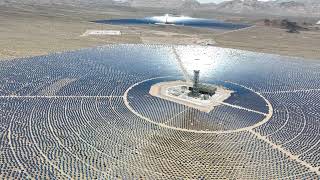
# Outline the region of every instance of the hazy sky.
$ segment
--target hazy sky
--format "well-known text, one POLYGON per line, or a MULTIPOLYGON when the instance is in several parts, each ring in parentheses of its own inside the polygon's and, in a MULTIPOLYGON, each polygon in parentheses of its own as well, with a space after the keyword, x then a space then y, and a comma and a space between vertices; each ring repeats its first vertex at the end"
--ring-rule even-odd
POLYGON ((217 3, 222 2, 225 0, 197 0, 201 3, 205 3, 214 2, 217 3))
MULTIPOLYGON (((212 2, 219 3, 227 0, 197 0, 201 3, 207 3, 212 2)), ((268 0, 259 0, 262 1, 270 1, 268 0)))

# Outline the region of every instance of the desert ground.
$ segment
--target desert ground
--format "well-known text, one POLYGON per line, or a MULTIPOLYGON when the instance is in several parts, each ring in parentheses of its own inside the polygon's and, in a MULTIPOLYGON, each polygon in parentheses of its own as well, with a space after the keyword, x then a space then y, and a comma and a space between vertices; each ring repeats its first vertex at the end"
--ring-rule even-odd
POLYGON ((56 52, 60 52, 113 43, 132 43, 161 44, 198 44, 202 45, 209 44, 220 47, 224 47, 240 49, 259 52, 279 54, 281 55, 303 57, 309 59, 320 59, 320 51, 316 48, 320 46, 320 31, 303 31, 298 34, 293 34, 287 33, 285 29, 267 27, 260 25, 255 25, 257 20, 246 16, 204 12, 190 12, 189 14, 195 17, 202 17, 219 19, 234 22, 246 22, 254 25, 251 28, 235 31, 229 31, 181 27, 141 26, 122 26, 98 24, 90 22, 96 20, 118 18, 129 18, 150 16, 164 14, 163 10, 137 9, 118 7, 82 8, 58 6, 58 7, 21 5, 13 5, 11 6, 0 6, 0 59, 10 59, 40 55, 56 52), (81 36, 85 31, 90 29, 97 30, 118 30, 123 34, 119 36, 81 36))

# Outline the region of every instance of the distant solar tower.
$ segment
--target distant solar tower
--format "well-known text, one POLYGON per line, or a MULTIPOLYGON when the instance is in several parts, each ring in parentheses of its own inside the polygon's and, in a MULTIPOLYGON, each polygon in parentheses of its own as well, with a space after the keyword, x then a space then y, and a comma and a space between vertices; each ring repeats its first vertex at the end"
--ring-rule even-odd
POLYGON ((200 95, 199 84, 199 78, 200 70, 194 70, 194 78, 193 82, 192 95, 196 97, 200 95))

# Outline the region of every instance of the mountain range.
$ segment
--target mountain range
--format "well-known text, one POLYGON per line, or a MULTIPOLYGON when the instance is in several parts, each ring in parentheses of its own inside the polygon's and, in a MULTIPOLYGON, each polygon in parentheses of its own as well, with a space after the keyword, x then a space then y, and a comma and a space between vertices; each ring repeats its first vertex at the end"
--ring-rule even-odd
POLYGON ((225 12, 242 13, 254 13, 273 14, 284 15, 282 14, 289 15, 307 15, 320 16, 320 0, 284 0, 270 1, 264 2, 266 1, 250 0, 231 0, 233 1, 228 1, 218 4, 211 4, 211 7, 206 6, 209 9, 225 12))
POLYGON ((149 8, 180 9, 189 10, 187 9, 198 10, 206 10, 219 12, 238 13, 254 14, 255 13, 265 14, 286 15, 301 16, 299 15, 316 16, 320 16, 320 0, 282 0, 270 1, 246 0, 232 0, 223 2, 218 4, 212 3, 202 4, 195 0, 89 0, 37 0, 0 0, 0 5, 13 3, 34 4, 42 4, 51 5, 60 4, 76 6, 102 6, 100 5, 109 6, 114 5, 121 6, 125 6, 139 8, 149 8))

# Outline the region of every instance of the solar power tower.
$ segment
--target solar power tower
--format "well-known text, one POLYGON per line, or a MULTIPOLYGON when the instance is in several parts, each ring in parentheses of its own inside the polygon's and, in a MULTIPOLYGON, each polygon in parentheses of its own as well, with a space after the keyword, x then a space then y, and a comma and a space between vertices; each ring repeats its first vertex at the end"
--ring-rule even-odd
POLYGON ((200 95, 199 80, 200 74, 200 70, 194 70, 194 78, 193 83, 192 94, 194 97, 198 97, 200 95))

